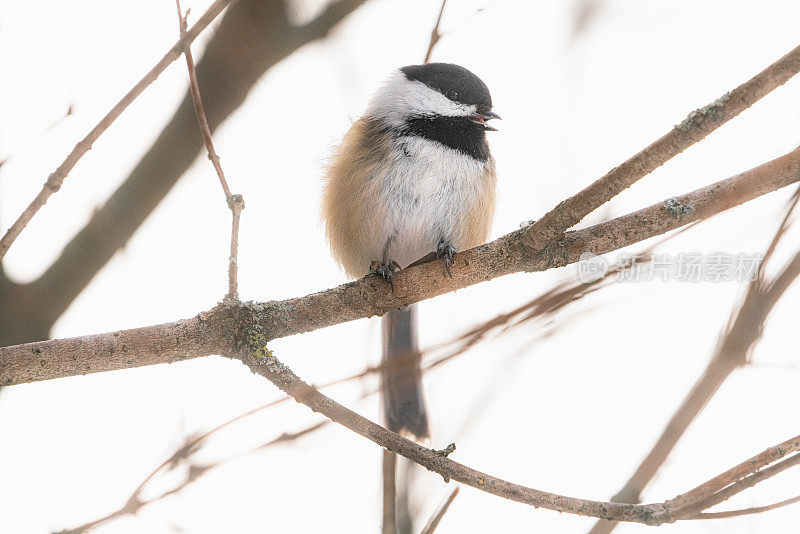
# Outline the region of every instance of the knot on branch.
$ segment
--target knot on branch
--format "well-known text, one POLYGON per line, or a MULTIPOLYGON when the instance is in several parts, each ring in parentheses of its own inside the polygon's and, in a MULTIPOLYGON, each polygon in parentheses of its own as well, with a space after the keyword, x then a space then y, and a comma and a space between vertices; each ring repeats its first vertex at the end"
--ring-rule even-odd
POLYGON ((656 509, 650 513, 647 519, 649 519, 650 523, 645 523, 651 526, 659 526, 665 523, 675 523, 677 519, 670 506, 666 502, 652 505, 656 509))
POLYGON ((701 127, 701 122, 705 119, 712 121, 714 123, 722 123, 726 121, 728 113, 726 105, 730 97, 731 92, 726 92, 725 94, 711 103, 703 107, 693 111, 679 124, 675 128, 680 131, 685 132, 694 127, 701 127))
POLYGON ((456 450, 456 445, 455 443, 451 443, 448 445, 443 449, 439 450, 435 450, 433 451, 436 455, 447 458, 449 455, 450 454, 456 450))
POLYGON ((228 207, 235 213, 239 212, 245 208, 245 205, 242 194, 231 194, 226 198, 228 207))
POLYGON ((59 191, 62 185, 66 175, 58 171, 56 171, 49 175, 45 185, 49 189, 54 193, 59 191))

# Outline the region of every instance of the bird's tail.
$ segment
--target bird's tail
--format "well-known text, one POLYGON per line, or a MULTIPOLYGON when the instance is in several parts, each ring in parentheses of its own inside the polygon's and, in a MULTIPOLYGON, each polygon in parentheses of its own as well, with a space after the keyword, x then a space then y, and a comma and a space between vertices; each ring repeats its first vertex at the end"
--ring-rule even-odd
POLYGON ((421 355, 418 346, 416 331, 416 304, 387 312, 382 319, 383 349, 382 358, 381 387, 387 428, 398 433, 405 431, 419 439, 429 437, 428 422, 422 387, 421 355))

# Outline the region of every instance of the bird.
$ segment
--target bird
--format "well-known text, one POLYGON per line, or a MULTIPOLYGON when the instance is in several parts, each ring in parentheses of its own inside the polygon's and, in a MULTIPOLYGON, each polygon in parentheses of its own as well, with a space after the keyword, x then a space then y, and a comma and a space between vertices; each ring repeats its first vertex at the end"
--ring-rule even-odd
MULTIPOLYGON (((496 129, 487 122, 497 118, 487 85, 470 70, 452 63, 427 63, 394 69, 370 100, 363 115, 354 121, 335 150, 325 173, 321 206, 321 217, 333 257, 349 277, 380 276, 391 284, 396 271, 424 261, 442 261, 448 275, 456 253, 484 243, 490 234, 496 203, 496 167, 485 134, 496 129)), ((385 424, 388 429, 423 441, 430 437, 430 427, 423 392, 416 303, 386 312, 382 318, 381 392, 385 424)))

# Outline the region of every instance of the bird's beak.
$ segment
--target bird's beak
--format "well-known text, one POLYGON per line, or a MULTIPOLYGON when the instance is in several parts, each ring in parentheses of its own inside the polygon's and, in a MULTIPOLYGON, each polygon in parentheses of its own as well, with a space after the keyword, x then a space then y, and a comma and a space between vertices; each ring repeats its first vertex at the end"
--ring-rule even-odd
POLYGON ((481 110, 476 113, 470 117, 472 121, 483 126, 485 131, 497 131, 497 129, 487 123, 486 121, 493 119, 501 120, 501 117, 496 113, 490 110, 481 110))

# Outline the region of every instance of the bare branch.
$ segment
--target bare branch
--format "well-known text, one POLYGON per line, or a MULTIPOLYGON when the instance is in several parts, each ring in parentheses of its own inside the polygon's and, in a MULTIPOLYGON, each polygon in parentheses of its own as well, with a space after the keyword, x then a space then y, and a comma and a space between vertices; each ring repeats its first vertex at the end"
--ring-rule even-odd
POLYGON ((238 194, 232 194, 229 187, 217 153, 213 145, 211 130, 205 112, 203 105, 190 44, 184 41, 187 32, 189 11, 183 16, 180 4, 180 0, 176 0, 180 29, 180 33, 190 81, 190 92, 198 124, 201 131, 208 156, 212 163, 218 177, 226 199, 226 203, 232 214, 232 226, 228 274, 229 288, 225 299, 238 300, 238 284, 237 280, 238 262, 238 236, 240 215, 245 206, 242 195, 238 194))
MULTIPOLYGON (((687 396, 671 418, 653 447, 624 486, 611 500, 618 502, 636 503, 640 500, 642 491, 656 474, 687 429, 735 369, 747 362, 748 356, 760 338, 767 319, 783 290, 800 274, 789 270, 790 276, 780 275, 781 284, 765 281, 765 267, 787 229, 789 220, 800 199, 800 189, 798 189, 787 207, 785 215, 766 251, 758 277, 752 280, 744 297, 732 313, 727 326, 719 340, 708 365, 687 396)), ((590 534, 608 534, 614 530, 616 523, 600 520, 590 529, 590 534)))
POLYGON ((439 506, 421 532, 421 534, 433 534, 435 530, 438 526, 442 518, 447 511, 459 492, 460 488, 456 486, 443 502, 439 506))
MULTIPOLYGON (((177 110, 164 126, 155 141, 116 190, 101 207, 93 212, 88 222, 66 245, 60 255, 41 277, 27 284, 0 283, 0 315, 3 319, 0 329, 0 346, 46 339, 53 324, 107 262, 123 247, 195 160, 203 145, 202 136, 195 132, 197 122, 188 90, 177 110)), ((293 24, 288 0, 239 0, 225 11, 208 42, 202 58, 197 64, 197 77, 203 92, 203 102, 212 133, 247 99, 251 90, 264 73, 306 44, 323 38, 342 20, 367 0, 331 0, 313 20, 301 26, 293 24)))
POLYGON ((427 64, 429 62, 434 48, 443 35, 440 31, 440 26, 447 0, 442 0, 441 6, 435 23, 431 33, 429 44, 425 55, 423 63, 427 64))
POLYGON ((687 118, 662 137, 573 196, 565 200, 529 227, 525 239, 526 245, 535 250, 540 250, 563 232, 581 221, 584 217, 651 172, 702 139, 795 75, 800 69, 800 45, 783 57, 743 84, 711 103, 689 114, 687 118))
POLYGON ((687 518, 688 519, 713 519, 737 517, 747 515, 759 514, 768 511, 790 505, 795 503, 800 502, 800 496, 796 496, 770 505, 737 510, 732 510, 720 512, 716 512, 700 513, 693 517, 687 518))
MULTIPOLYGON (((228 424, 248 414, 244 414, 199 436, 188 436, 180 447, 172 455, 149 474, 142 481, 132 493, 124 505, 118 509, 100 518, 71 529, 60 531, 59 534, 74 534, 86 532, 115 519, 128 515, 136 515, 144 508, 152 504, 179 493, 213 469, 222 465, 226 460, 203 464, 194 463, 191 458, 206 438, 228 424), (160 473, 173 470, 185 463, 186 473, 182 480, 173 487, 147 500, 141 499, 147 484, 160 473)), ((302 430, 291 433, 285 433, 252 449, 244 454, 249 454, 266 449, 275 445, 287 443, 303 437, 328 424, 330 420, 326 419, 302 430)))
POLYGON ((397 457, 394 453, 388 450, 384 450, 382 454, 382 534, 397 534, 396 505, 397 457))
POLYGON ((51 195, 59 190, 64 180, 77 163, 91 148, 93 144, 121 114, 171 63, 177 59, 183 51, 183 46, 191 43, 233 0, 216 0, 206 11, 198 21, 132 89, 122 98, 73 150, 56 170, 49 177, 40 192, 0 240, 0 260, 4 256, 11 245, 32 218, 46 202, 51 195))
POLYGON ((138 329, 62 340, 52 340, 0 348, 0 386, 138 366, 229 352, 250 336, 259 335, 270 340, 383 313, 390 309, 416 302, 511 273, 540 271, 577 262, 585 251, 603 254, 670 231, 703 219, 757 197, 800 180, 800 148, 751 170, 687 194, 581 230, 568 232, 541 251, 533 251, 522 243, 523 229, 455 256, 450 277, 437 262, 421 264, 395 275, 393 291, 378 278, 369 277, 304 297, 275 302, 255 303, 224 303, 191 319, 138 329))
POLYGON ((515 484, 478 471, 449 459, 448 454, 424 447, 378 425, 332 400, 304 382, 268 350, 263 339, 251 338, 246 345, 227 357, 242 361, 255 374, 265 377, 283 391, 314 411, 374 442, 389 451, 403 456, 442 476, 446 483, 452 479, 494 495, 537 507, 586 516, 656 525, 674 521, 678 518, 675 513, 694 505, 730 485, 800 449, 800 435, 792 438, 740 464, 687 493, 667 502, 641 505, 595 501, 563 496, 515 484))
POLYGON ((753 486, 790 468, 800 464, 800 454, 795 454, 787 458, 766 468, 748 475, 738 480, 732 484, 712 494, 707 498, 697 503, 685 506, 680 510, 675 512, 676 516, 683 518, 689 518, 696 517, 701 511, 716 505, 753 486))

